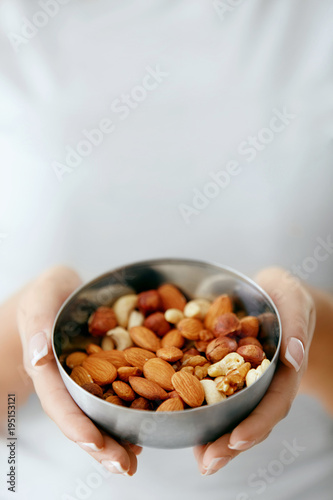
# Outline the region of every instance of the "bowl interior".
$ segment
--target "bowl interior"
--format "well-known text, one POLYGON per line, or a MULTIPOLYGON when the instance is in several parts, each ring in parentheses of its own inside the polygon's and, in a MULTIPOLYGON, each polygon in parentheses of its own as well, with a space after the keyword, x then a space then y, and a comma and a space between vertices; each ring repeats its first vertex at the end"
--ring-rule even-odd
POLYGON ((253 282, 246 277, 230 268, 204 262, 179 259, 159 259, 131 264, 107 273, 86 284, 71 295, 64 304, 59 312, 54 325, 54 350, 59 358, 62 354, 84 345, 91 338, 87 330, 87 320, 91 313, 100 305, 111 305, 118 297, 127 293, 137 293, 157 287, 163 283, 168 282, 172 283, 179 287, 188 299, 199 297, 213 299, 220 294, 227 293, 233 298, 236 310, 244 309, 248 315, 260 316, 261 325, 261 340, 268 359, 273 358, 279 346, 280 328, 280 320, 276 309, 269 296, 253 282))

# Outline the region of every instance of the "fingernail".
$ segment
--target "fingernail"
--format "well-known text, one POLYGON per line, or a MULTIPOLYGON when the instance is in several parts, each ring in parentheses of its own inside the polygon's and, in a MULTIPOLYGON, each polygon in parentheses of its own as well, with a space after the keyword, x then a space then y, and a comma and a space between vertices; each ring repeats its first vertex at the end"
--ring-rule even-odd
POLYGON ((109 471, 113 473, 120 474, 128 475, 128 469, 124 469, 118 461, 104 460, 102 460, 101 463, 104 467, 106 467, 109 471))
POLYGON ((103 448, 103 447, 101 448, 97 447, 95 443, 89 443, 77 442, 78 445, 82 447, 86 447, 95 452, 101 451, 103 448))
POLYGON ((47 338, 45 332, 39 332, 32 337, 29 342, 29 355, 31 363, 33 367, 42 363, 39 362, 48 354, 48 347, 47 338))
POLYGON ((286 349, 285 356, 286 360, 290 362, 297 372, 299 371, 304 358, 304 348, 303 344, 299 339, 292 337, 289 341, 286 349))
POLYGON ((207 467, 204 466, 204 472, 202 472, 202 476, 207 476, 213 474, 223 467, 227 465, 230 461, 232 457, 228 456, 226 457, 222 457, 213 459, 207 467))
POLYGON ((244 451, 252 447, 255 443, 255 441, 239 441, 234 444, 229 443, 228 446, 231 449, 240 451, 244 451))

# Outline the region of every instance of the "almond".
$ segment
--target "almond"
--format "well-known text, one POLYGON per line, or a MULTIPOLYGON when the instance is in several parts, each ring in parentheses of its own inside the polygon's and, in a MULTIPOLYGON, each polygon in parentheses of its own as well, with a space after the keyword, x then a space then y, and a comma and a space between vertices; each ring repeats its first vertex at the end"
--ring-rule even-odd
POLYGON ((150 351, 143 349, 135 347, 132 347, 123 351, 125 356, 126 362, 133 366, 138 368, 142 371, 144 365, 148 359, 155 358, 155 354, 150 351))
POLYGON ((206 350, 206 357, 211 363, 215 363, 221 360, 225 356, 231 352, 235 352, 237 349, 237 342, 233 339, 226 337, 218 337, 209 343, 206 350))
POLYGON ((171 379, 175 372, 171 365, 162 359, 158 358, 153 358, 146 362, 143 368, 143 373, 146 379, 155 382, 165 390, 172 391, 173 387, 171 379))
POLYGON ((251 316, 246 316, 240 320, 241 331, 239 334, 240 337, 257 337, 259 332, 259 321, 257 317, 251 316))
POLYGON ((161 298, 157 290, 150 290, 149 291, 141 292, 138 296, 138 307, 141 312, 146 315, 152 313, 156 311, 161 310, 162 306, 161 298))
POLYGON ((124 401, 117 396, 112 395, 108 397, 104 400, 106 401, 113 404, 120 406, 125 406, 125 405, 124 401))
POLYGON ((177 329, 180 331, 181 335, 187 339, 192 340, 199 340, 200 338, 200 333, 203 329, 203 325, 201 321, 199 319, 193 318, 184 318, 184 319, 180 321, 177 325, 177 329))
POLYGON ((255 345, 250 345, 250 344, 238 348, 236 352, 241 356, 243 357, 245 362, 247 362, 251 363, 252 368, 255 368, 260 365, 265 358, 266 357, 264 351, 259 347, 255 345))
POLYGON ((130 376, 141 376, 142 374, 142 370, 138 369, 140 368, 129 366, 131 367, 125 366, 126 367, 122 367, 118 368, 118 379, 124 382, 128 382, 130 376))
POLYGON ((91 315, 88 321, 88 326, 89 332, 94 336, 104 336, 108 330, 113 329, 117 325, 117 321, 116 316, 112 308, 101 306, 91 315))
POLYGON ((98 384, 94 383, 87 383, 80 386, 88 392, 98 397, 102 398, 103 396, 103 391, 101 387, 98 384))
POLYGON ((149 350, 155 352, 160 348, 160 339, 156 335, 156 334, 147 328, 143 326, 138 326, 136 327, 132 327, 129 332, 132 340, 136 345, 144 349, 149 350))
POLYGON ((80 366, 84 360, 88 357, 86 353, 82 352, 74 352, 70 354, 69 354, 66 359, 66 364, 68 367, 73 369, 76 366, 80 366))
POLYGON ((180 411, 184 410, 184 405, 182 400, 178 397, 174 397, 169 399, 168 399, 161 404, 156 410, 157 412, 162 411, 180 411))
POLYGON ((112 387, 114 391, 121 399, 126 401, 131 402, 136 398, 136 396, 133 390, 129 385, 122 381, 117 381, 113 382, 112 387))
POLYGON ((86 352, 89 354, 93 354, 99 352, 101 352, 103 349, 98 345, 93 343, 89 343, 86 348, 86 352))
POLYGON ((172 381, 174 388, 182 399, 192 408, 201 406, 204 400, 204 391, 202 386, 199 380, 194 375, 182 370, 174 374, 172 378, 172 381))
POLYGON ((183 295, 178 288, 171 284, 164 284, 158 288, 158 292, 162 302, 163 311, 167 311, 169 309, 179 309, 180 311, 184 310, 186 303, 186 299, 183 295))
POLYGON ((156 382, 148 380, 144 378, 138 377, 130 377, 129 382, 132 388, 136 393, 145 398, 149 400, 164 400, 168 398, 167 392, 156 383, 156 382))
POLYGON ((183 353, 181 349, 179 349, 176 347, 171 346, 169 347, 164 347, 160 349, 156 352, 157 357, 162 359, 165 361, 173 363, 179 360, 183 357, 183 353))
POLYGON ((77 384, 81 386, 88 383, 92 383, 93 381, 92 377, 91 376, 86 369, 81 366, 77 366, 73 368, 73 369, 70 376, 77 384))
POLYGON ((131 403, 130 408, 132 408, 140 410, 151 410, 151 402, 145 398, 143 397, 138 397, 131 403))
POLYGON ((127 362, 125 356, 124 351, 110 350, 112 351, 102 351, 95 354, 90 355, 90 357, 102 359, 104 359, 108 361, 114 365, 117 368, 125 366, 130 366, 130 363, 127 362))
POLYGON ((157 335, 162 338, 171 328, 169 324, 166 320, 163 313, 161 312, 155 312, 147 317, 144 322, 143 326, 151 330, 157 335))
POLYGON ((162 338, 161 343, 161 347, 176 347, 180 349, 182 348, 185 342, 185 339, 177 329, 173 329, 170 331, 162 338))
POLYGON ((111 384, 115 379, 117 375, 117 371, 114 365, 105 359, 89 356, 83 363, 82 365, 92 377, 93 381, 102 386, 107 384, 111 384))
POLYGON ((231 300, 228 295, 224 294, 217 297, 213 302, 209 308, 204 321, 205 327, 210 330, 213 331, 217 318, 223 314, 230 312, 232 312, 233 309, 231 300))

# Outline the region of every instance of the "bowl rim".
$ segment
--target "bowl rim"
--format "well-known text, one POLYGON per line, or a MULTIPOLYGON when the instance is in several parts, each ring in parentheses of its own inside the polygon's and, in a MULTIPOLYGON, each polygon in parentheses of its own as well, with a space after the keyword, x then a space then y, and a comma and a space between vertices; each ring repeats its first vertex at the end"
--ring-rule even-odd
MULTIPOLYGON (((277 318, 279 335, 277 346, 269 367, 252 385, 243 389, 221 401, 213 404, 176 411, 168 411, 158 412, 154 411, 148 412, 155 418, 162 418, 163 415, 172 415, 187 414, 190 412, 202 412, 218 405, 225 404, 231 399, 234 400, 246 392, 249 392, 262 377, 270 368, 279 356, 282 339, 282 325, 280 316, 277 308, 272 299, 263 288, 252 279, 231 267, 220 264, 214 261, 209 261, 185 258, 171 257, 157 258, 133 262, 119 266, 94 278, 83 284, 71 293, 63 303, 56 315, 52 328, 52 349, 60 374, 64 374, 68 379, 72 383, 85 394, 86 397, 92 396, 94 402, 98 400, 110 408, 110 403, 90 393, 74 382, 61 364, 57 355, 54 344, 55 328, 60 317, 63 311, 76 295, 82 292, 85 288, 89 288, 108 276, 116 273, 120 273, 127 269, 135 266, 140 267, 150 266, 158 264, 190 264, 202 267, 214 267, 222 271, 225 271, 253 287, 265 298, 272 308, 277 318)), ((111 403, 112 407, 116 408, 120 411, 142 414, 143 410, 116 405, 111 403)), ((143 413, 147 416, 147 412, 143 413)), ((72 399, 77 404, 74 398, 72 399)), ((278 359, 276 364, 278 366, 278 359)))

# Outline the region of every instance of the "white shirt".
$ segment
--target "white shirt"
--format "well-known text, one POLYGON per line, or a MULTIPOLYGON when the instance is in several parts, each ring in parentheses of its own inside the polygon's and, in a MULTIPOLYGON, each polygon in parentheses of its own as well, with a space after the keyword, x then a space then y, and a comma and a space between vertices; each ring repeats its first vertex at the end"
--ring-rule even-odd
MULTIPOLYGON (((126 262, 162 256, 176 256, 216 261, 251 275, 267 265, 279 264, 313 284, 331 290, 333 265, 332 232, 332 110, 333 6, 329 0, 279 0, 249 2, 188 0, 133 1, 75 0, 47 4, 33 0, 6 0, 0 5, 1 60, 0 99, 1 192, 0 249, 0 298, 5 297, 43 269, 60 261, 75 267, 86 280, 126 262)), ((193 500, 222 489, 228 499, 245 500, 254 498, 313 499, 328 499, 332 488, 332 448, 331 421, 313 400, 299 397, 290 416, 277 427, 266 442, 237 458, 215 477, 200 478, 190 450, 160 451, 145 449, 136 478, 111 478, 91 493, 90 498, 109 498, 111 484, 114 498, 132 498, 136 491, 145 491, 145 498, 169 498, 170 492, 161 486, 171 479, 182 495, 190 489, 193 500), (294 440, 305 449, 259 494, 259 486, 248 485, 248 476, 278 458, 285 444, 294 440)), ((74 492, 76 477, 83 479, 94 469, 91 459, 66 440, 32 400, 21 412, 20 498, 44 498, 48 483, 58 477, 52 493, 55 499, 74 492), (41 471, 36 488, 35 470, 41 471)))

